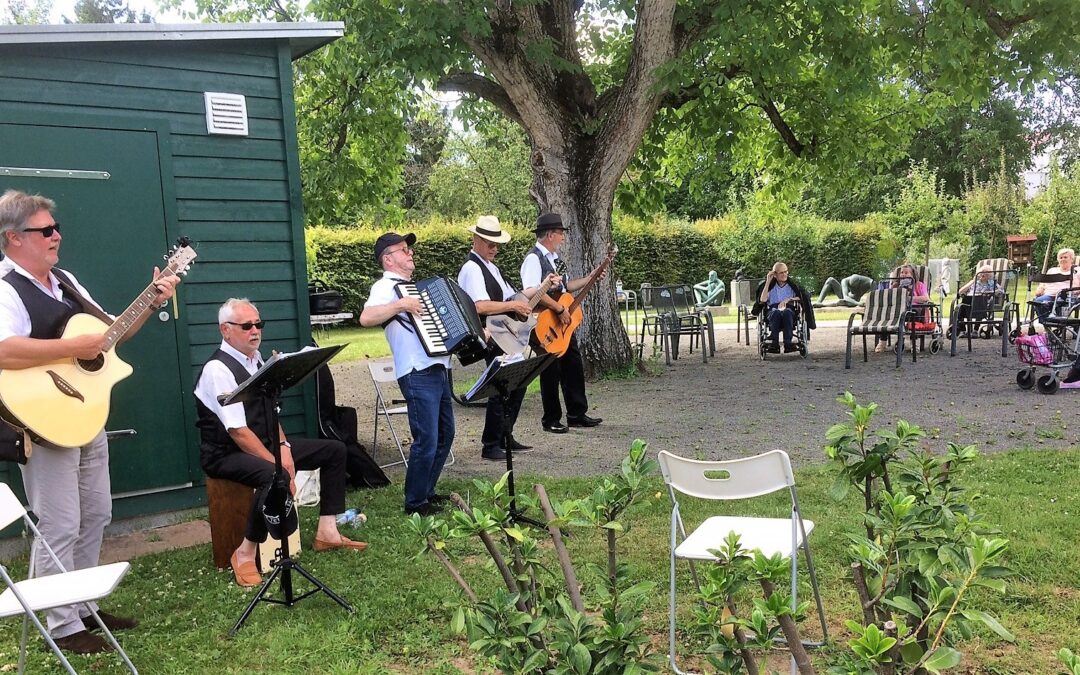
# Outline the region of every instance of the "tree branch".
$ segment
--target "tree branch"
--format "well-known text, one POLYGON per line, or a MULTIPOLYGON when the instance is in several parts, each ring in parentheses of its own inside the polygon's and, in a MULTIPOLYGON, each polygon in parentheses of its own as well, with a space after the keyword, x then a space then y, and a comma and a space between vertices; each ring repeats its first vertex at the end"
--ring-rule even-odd
POLYGON ((452 91, 479 97, 491 103, 509 118, 519 124, 523 123, 519 113, 504 88, 494 81, 488 78, 475 73, 465 72, 456 72, 443 77, 435 85, 436 90, 446 92, 452 91))
MULTIPOLYGON (((784 119, 781 113, 765 87, 760 77, 753 75, 752 80, 756 91, 761 101, 761 106, 772 124, 778 132, 785 143, 796 157, 801 157, 806 148, 804 144, 798 140, 794 132, 784 119)), ((816 144, 816 140, 811 140, 811 147, 816 144)))
POLYGON ((1010 19, 1005 18, 985 0, 966 0, 965 4, 968 8, 979 12, 990 29, 1002 40, 1007 40, 1017 27, 1036 18, 1035 13, 1022 14, 1010 19))

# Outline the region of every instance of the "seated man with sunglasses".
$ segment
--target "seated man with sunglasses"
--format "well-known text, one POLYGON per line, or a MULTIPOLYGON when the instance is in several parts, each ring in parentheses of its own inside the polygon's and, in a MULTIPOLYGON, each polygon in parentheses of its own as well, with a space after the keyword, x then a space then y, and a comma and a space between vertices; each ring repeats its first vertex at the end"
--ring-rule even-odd
POLYGON ((344 548, 363 551, 367 543, 349 540, 338 532, 336 515, 345 511, 346 474, 345 469, 346 448, 340 441, 287 438, 270 403, 258 400, 221 406, 217 396, 232 391, 264 364, 259 352, 264 324, 255 305, 245 299, 232 298, 219 308, 218 323, 223 339, 219 349, 207 361, 196 385, 197 425, 200 431, 200 462, 207 476, 235 481, 257 489, 259 498, 253 500, 245 537, 231 557, 235 580, 242 587, 258 586, 262 581, 255 563, 256 546, 267 539, 267 528, 260 506, 274 478, 275 462, 271 449, 274 426, 279 428, 281 462, 290 479, 290 491, 295 494, 295 471, 320 469, 320 515, 314 542, 314 551, 344 548))
MULTIPOLYGON (((61 337, 69 318, 80 312, 106 315, 71 273, 56 268, 62 236, 52 213, 56 206, 52 199, 11 190, 0 196, 0 251, 5 255, 0 264, 0 369, 32 368, 64 358, 93 359, 102 353, 105 334, 61 337)), ((109 467, 109 447, 103 428, 83 447, 62 447, 33 441, 20 468, 28 501, 44 537, 54 549, 65 570, 72 571, 97 566, 104 529, 111 519, 112 500, 109 467)), ((67 605, 47 611, 48 631, 61 649, 78 654, 100 653, 113 649, 102 636, 89 632, 98 626, 84 606, 67 605)), ((47 576, 60 571, 38 542, 33 576, 47 576)), ((136 620, 99 611, 102 622, 112 631, 136 627, 136 620)), ((179 277, 170 276, 157 279, 158 303, 172 297, 179 277)), ((13 446, 20 434, 0 422, 7 443, 13 446)), ((140 323, 129 330, 129 336, 140 329, 140 323)))

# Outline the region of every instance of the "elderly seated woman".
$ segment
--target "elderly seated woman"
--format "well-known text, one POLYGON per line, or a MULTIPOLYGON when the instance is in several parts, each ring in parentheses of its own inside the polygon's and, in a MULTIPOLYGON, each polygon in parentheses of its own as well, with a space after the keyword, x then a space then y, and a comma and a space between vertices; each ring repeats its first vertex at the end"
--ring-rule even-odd
POLYGON ((1000 301, 1004 294, 1004 290, 992 275, 992 269, 990 265, 984 264, 977 271, 976 275, 957 291, 961 299, 961 304, 957 309, 956 324, 960 331, 959 337, 966 337, 974 322, 987 318, 990 306, 1000 301))
POLYGON ((1055 299, 1060 292, 1072 287, 1080 287, 1080 268, 1076 268, 1076 256, 1074 250, 1070 248, 1061 248, 1057 255, 1058 265, 1047 270, 1046 275, 1064 275, 1069 276, 1070 280, 1047 282, 1043 282, 1036 288, 1033 306, 1039 322, 1044 321, 1049 314, 1055 299))
MULTIPOLYGON (((915 267, 909 263, 905 263, 898 269, 898 277, 888 285, 892 288, 907 288, 911 296, 910 301, 912 305, 927 305, 931 303, 929 288, 924 282, 915 279, 915 267)), ((879 353, 885 351, 886 347, 885 341, 876 339, 874 352, 879 353)), ((923 317, 923 321, 929 321, 929 311, 923 317)))

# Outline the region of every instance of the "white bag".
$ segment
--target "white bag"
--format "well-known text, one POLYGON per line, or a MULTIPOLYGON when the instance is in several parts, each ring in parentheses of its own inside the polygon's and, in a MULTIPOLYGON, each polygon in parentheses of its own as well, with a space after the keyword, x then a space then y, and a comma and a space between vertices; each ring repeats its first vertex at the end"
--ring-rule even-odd
POLYGON ((320 469, 309 471, 297 471, 295 477, 296 491, 294 502, 299 506, 317 506, 320 502, 320 469))

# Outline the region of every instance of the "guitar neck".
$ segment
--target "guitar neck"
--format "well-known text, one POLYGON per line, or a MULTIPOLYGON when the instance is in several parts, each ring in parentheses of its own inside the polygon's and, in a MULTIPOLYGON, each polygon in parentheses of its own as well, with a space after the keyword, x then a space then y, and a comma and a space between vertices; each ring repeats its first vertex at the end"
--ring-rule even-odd
POLYGON ((529 300, 529 304, 530 312, 535 309, 540 302, 543 296, 545 296, 550 290, 553 284, 548 280, 546 280, 538 286, 536 291, 533 296, 529 300))
MULTIPOLYGON (((109 351, 135 326, 141 322, 144 316, 154 309, 154 302, 159 294, 153 282, 151 282, 128 307, 125 311, 116 318, 105 333, 105 341, 102 351, 109 351)), ((175 270, 169 265, 158 277, 175 274, 175 270)))
POLYGON ((583 301, 584 298, 596 283, 602 273, 613 260, 614 255, 612 254, 607 256, 590 277, 589 280, 577 294, 572 304, 568 307, 568 311, 572 314, 579 306, 583 301))

